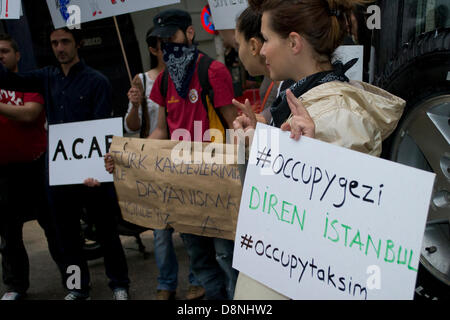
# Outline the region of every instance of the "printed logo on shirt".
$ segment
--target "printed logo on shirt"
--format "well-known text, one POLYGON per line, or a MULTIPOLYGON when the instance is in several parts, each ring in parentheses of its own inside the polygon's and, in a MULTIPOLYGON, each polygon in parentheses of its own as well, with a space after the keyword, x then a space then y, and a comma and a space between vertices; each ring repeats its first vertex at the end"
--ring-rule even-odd
POLYGON ((198 91, 196 89, 192 89, 189 94, 189 99, 191 103, 196 103, 198 100, 198 91))
POLYGON ((170 100, 167 102, 168 104, 179 103, 179 99, 178 98, 177 100, 175 96, 171 96, 170 100))
POLYGON ((17 92, 13 91, 2 90, 4 89, 0 90, 0 101, 3 103, 11 105, 17 105, 19 106, 23 105, 23 101, 20 97, 16 97, 16 93, 17 92))

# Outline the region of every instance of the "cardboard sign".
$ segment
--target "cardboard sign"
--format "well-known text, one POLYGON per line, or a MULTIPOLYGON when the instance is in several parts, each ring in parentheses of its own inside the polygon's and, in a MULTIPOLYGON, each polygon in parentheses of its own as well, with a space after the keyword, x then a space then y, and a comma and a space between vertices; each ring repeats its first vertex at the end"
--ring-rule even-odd
POLYGON ((0 19, 20 19, 21 14, 22 10, 21 0, 0 0, 0 19))
POLYGON ((212 14, 215 30, 236 29, 236 19, 248 6, 247 0, 208 0, 212 14))
POLYGON ((94 178, 101 182, 112 182, 113 180, 110 174, 107 173, 104 166, 104 156, 109 149, 113 136, 123 136, 122 118, 111 118, 113 119, 98 120, 52 125, 49 126, 49 177, 51 186, 61 185, 82 184, 86 178, 94 178))
POLYGON ((435 175, 430 173, 312 139, 302 137, 298 142, 290 139, 289 134, 278 129, 258 124, 252 146, 243 190, 236 234, 233 267, 282 294, 294 299, 413 299, 422 241, 435 175))
MULTIPOLYGON (((225 164, 233 161, 223 161, 230 153, 230 148, 224 149, 224 145, 196 143, 192 143, 193 150, 192 154, 197 161, 178 161, 177 146, 181 146, 179 141, 126 138, 114 137, 111 147, 111 153, 115 162, 114 182, 123 218, 131 223, 150 228, 163 229, 169 226, 180 232, 227 239, 234 239, 241 194, 241 185, 239 171, 236 164, 225 164), (207 151, 214 153, 213 157, 206 156, 207 151)), ((187 153, 191 153, 191 142, 186 142, 187 153)))
POLYGON ((87 22, 138 11, 179 3, 181 0, 155 0, 147 1, 125 0, 47 0, 47 3, 55 28, 60 28, 73 25, 78 25, 87 22))

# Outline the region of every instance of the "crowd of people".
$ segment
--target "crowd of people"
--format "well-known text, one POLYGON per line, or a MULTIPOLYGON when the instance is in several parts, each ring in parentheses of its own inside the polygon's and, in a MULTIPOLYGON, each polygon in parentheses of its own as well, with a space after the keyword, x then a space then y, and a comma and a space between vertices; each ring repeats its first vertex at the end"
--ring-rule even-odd
MULTIPOLYGON (((240 60, 251 76, 263 75, 268 82, 260 113, 255 113, 248 100, 243 104, 234 99, 233 85, 230 73, 224 65, 199 51, 191 18, 187 12, 176 9, 164 10, 154 17, 146 38, 152 62, 151 70, 135 76, 128 94, 129 104, 124 121, 126 131, 150 139, 170 139, 177 129, 186 129, 194 140, 210 141, 211 137, 205 134, 213 125, 207 109, 212 106, 224 129, 253 130, 259 121, 291 132, 291 138, 297 140, 306 136, 376 156, 380 155, 382 142, 395 128, 405 105, 405 101, 367 83, 350 81, 345 74, 352 64, 331 63, 333 52, 352 31, 352 13, 356 5, 366 5, 366 0, 249 0, 249 7, 237 19, 235 34, 240 60), (194 124, 199 120, 202 124, 202 136, 194 135, 194 124)), ((49 125, 112 117, 111 86, 107 78, 86 64, 77 52, 82 43, 77 29, 54 29, 50 34, 51 45, 58 64, 22 74, 17 68, 21 53, 14 40, 7 35, 0 36, 0 140, 5 154, 0 159, 0 226, 3 281, 7 289, 2 300, 18 300, 24 297, 29 286, 29 263, 22 236, 22 229, 29 202, 41 203, 37 220, 45 232, 50 253, 60 271, 63 284, 68 291, 66 300, 85 300, 90 298, 90 281, 88 265, 83 255, 80 240, 80 213, 85 209, 95 222, 99 241, 104 250, 105 271, 115 300, 127 300, 130 283, 126 258, 117 229, 117 217, 121 214, 113 184, 99 182, 86 176, 85 185, 49 186, 48 171, 47 135, 44 126, 45 119, 49 125), (78 289, 68 286, 67 269, 74 265, 81 269, 81 284, 78 289), (27 181, 27 190, 23 190, 23 181, 27 181)), ((182 233, 181 237, 189 259, 189 292, 186 299, 233 299, 239 272, 232 268, 234 241, 182 233)), ((154 230, 154 248, 158 272, 157 299, 166 300, 174 299, 178 283, 178 264, 172 241, 174 229, 154 230)), ((114 160, 107 153, 104 166, 108 172, 114 173, 114 160)))

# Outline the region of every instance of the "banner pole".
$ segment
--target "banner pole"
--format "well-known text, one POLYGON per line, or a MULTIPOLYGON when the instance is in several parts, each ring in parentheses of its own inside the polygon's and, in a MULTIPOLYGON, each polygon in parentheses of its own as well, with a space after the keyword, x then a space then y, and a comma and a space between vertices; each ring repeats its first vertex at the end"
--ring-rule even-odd
POLYGON ((132 83, 132 77, 128 61, 122 38, 121 36, 119 27, 116 16, 113 16, 113 18, 115 25, 121 48, 125 64, 129 78, 130 82, 131 85, 132 83))

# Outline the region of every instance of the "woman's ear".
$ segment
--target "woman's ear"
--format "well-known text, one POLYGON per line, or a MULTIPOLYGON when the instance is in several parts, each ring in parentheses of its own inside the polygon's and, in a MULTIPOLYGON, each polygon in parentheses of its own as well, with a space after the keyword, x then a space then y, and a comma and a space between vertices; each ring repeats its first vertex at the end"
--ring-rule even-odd
POLYGON ((259 55, 263 44, 261 41, 254 37, 252 37, 249 41, 249 45, 252 55, 255 56, 259 55))
POLYGON ((301 52, 303 47, 303 40, 304 40, 302 36, 296 32, 291 32, 289 35, 288 40, 290 48, 294 54, 297 54, 301 52))

